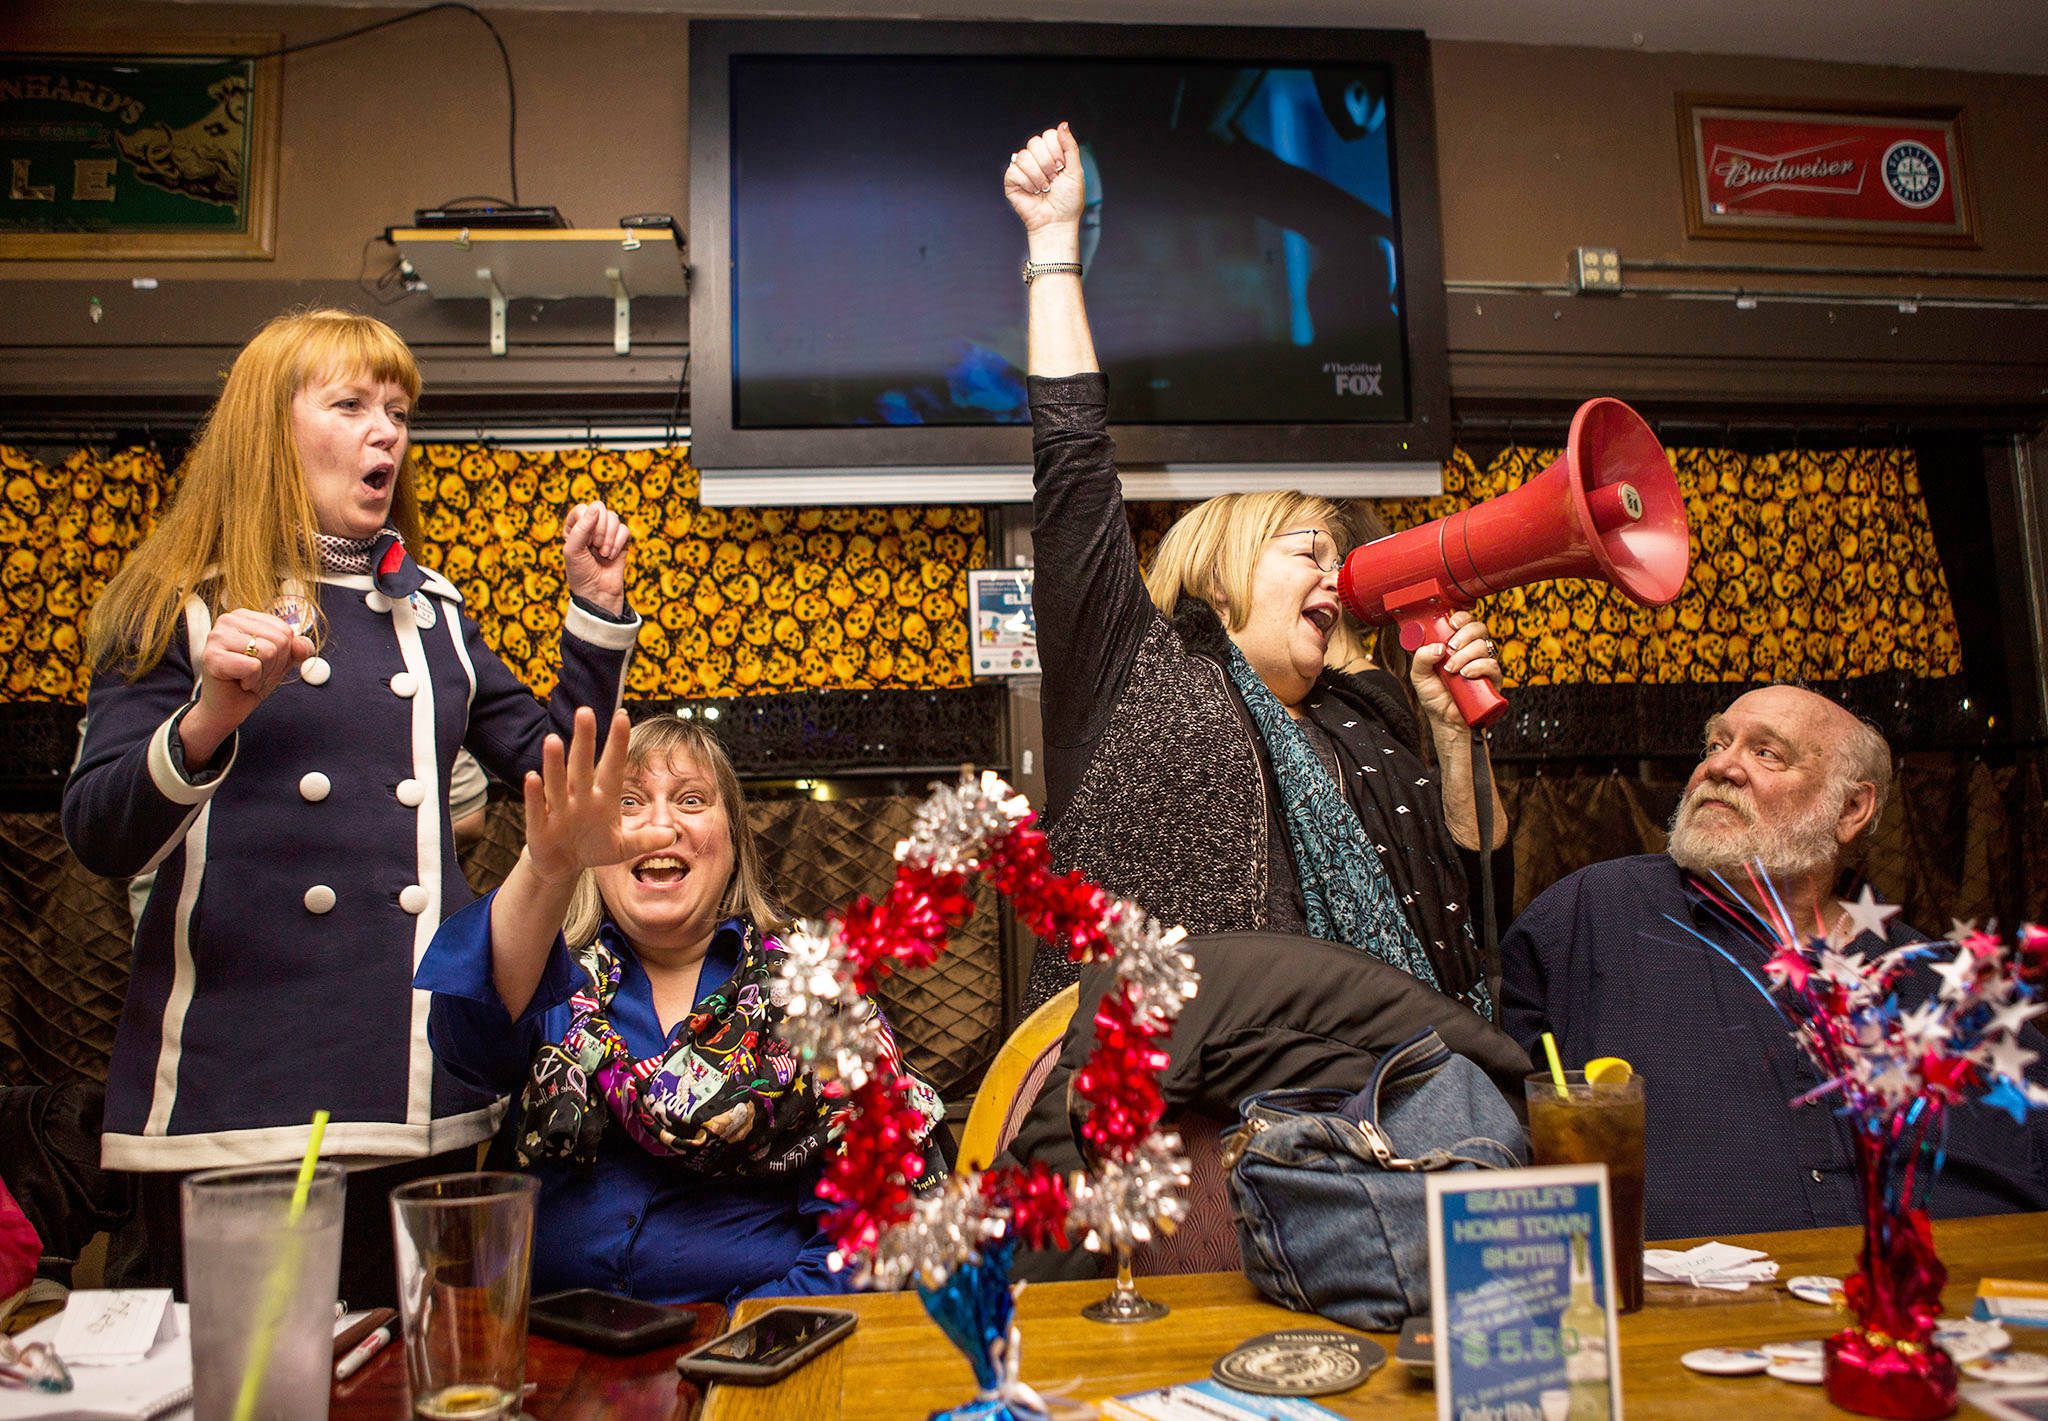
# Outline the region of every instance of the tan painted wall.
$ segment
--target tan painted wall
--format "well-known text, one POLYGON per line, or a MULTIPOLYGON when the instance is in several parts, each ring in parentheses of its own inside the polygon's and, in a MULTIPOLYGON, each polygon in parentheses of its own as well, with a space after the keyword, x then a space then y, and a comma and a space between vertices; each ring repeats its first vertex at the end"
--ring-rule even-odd
MULTIPOLYGON (((2048 79, 1705 56, 1442 42, 1433 50, 1447 277, 1454 281, 1562 281, 1573 246, 1614 245, 1627 257, 2048 271, 2048 79), (1675 101, 1682 91, 1962 104, 1966 109, 1982 251, 1685 240, 1675 101)), ((468 193, 505 193, 504 90, 494 46, 472 18, 445 13, 286 60, 280 212, 275 262, 147 263, 156 276, 274 280, 354 278, 366 239, 421 207, 468 193)), ((574 222, 602 226, 631 211, 686 212, 687 22, 683 16, 497 12, 519 84, 522 198, 559 205, 574 222)), ((393 11, 61 0, 14 0, 0 17, 0 44, 28 44, 38 28, 195 32, 281 32, 294 43, 363 24, 393 11)), ((126 275, 118 263, 0 263, 0 280, 126 275)))
POLYGON ((1816 265, 2048 271, 2048 78, 1688 55, 1444 42, 1433 47, 1446 275, 1451 281, 1563 280, 1574 246, 1618 246, 1624 257, 1816 265), (1676 100, 1684 92, 1745 96, 1963 105, 1982 249, 1977 251, 1833 244, 1686 239, 1676 100))
MULTIPOLYGON (((505 86, 498 51, 481 23, 458 12, 441 12, 360 38, 285 58, 278 230, 275 261, 143 262, 133 269, 164 278, 283 280, 355 278, 366 238, 410 221, 413 210, 474 193, 508 196, 505 86)), ((632 16, 513 11, 492 14, 509 50, 518 92, 520 199, 555 204, 577 225, 608 226, 627 213, 669 212, 682 219, 687 185, 687 20, 678 16, 632 16)), ((379 10, 126 3, 121 0, 5 0, 0 5, 0 46, 26 46, 38 28, 149 33, 282 33, 289 44, 341 32, 397 12, 379 10)), ((0 279, 77 279, 129 274, 126 263, 0 262, 0 279)))

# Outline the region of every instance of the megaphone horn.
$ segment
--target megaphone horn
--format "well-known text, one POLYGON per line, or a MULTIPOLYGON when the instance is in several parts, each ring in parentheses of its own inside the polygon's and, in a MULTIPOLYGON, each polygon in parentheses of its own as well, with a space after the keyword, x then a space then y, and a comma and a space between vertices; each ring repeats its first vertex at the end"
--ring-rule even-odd
MULTIPOLYGON (((1517 490, 1353 550, 1339 575, 1339 596, 1347 612, 1364 623, 1401 625, 1401 644, 1409 650, 1450 638, 1450 612, 1472 608, 1485 595, 1552 578, 1577 577, 1606 581, 1643 606, 1663 606, 1680 595, 1689 569, 1689 530, 1683 497, 1659 439, 1637 412, 1615 398, 1590 399, 1574 414, 1564 454, 1517 490)), ((1443 677, 1464 719, 1475 728, 1490 725, 1505 713, 1508 702, 1487 683, 1447 674, 1443 677)))

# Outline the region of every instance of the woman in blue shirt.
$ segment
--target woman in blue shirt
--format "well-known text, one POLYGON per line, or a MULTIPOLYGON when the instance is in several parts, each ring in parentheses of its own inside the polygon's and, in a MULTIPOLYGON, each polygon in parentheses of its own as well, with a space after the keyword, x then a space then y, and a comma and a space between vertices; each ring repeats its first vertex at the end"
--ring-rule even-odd
MULTIPOLYGON (((715 737, 695 723, 664 715, 630 730, 618 712, 603 759, 594 762, 595 717, 580 709, 569 748, 550 736, 541 773, 525 777, 527 848, 500 890, 442 924, 415 979, 434 995, 428 1030, 436 1057, 461 1080, 517 1099, 509 1129, 521 1162, 542 1180, 533 1259, 536 1291, 585 1286, 666 1303, 844 1292, 846 1275, 831 1272, 815 1182, 839 1131, 833 1105, 777 1035, 780 913, 766 896, 737 778, 715 737)), ((931 1123, 939 1116, 937 1097, 919 1082, 916 1099, 931 1123)))

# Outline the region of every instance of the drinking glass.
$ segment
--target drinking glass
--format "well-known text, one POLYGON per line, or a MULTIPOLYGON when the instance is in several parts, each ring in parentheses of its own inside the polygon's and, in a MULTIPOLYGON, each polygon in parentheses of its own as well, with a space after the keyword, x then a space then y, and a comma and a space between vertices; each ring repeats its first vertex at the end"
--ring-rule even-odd
POLYGON ((1644 1168, 1645 1090, 1640 1074, 1618 1083, 1588 1083, 1582 1071, 1567 1071, 1562 1092, 1549 1073, 1531 1073, 1525 1081, 1534 1164, 1547 1165, 1605 1162, 1608 1168, 1619 1311, 1632 1312, 1643 1306, 1644 1168))
POLYGON ((534 1207, 539 1183, 531 1176, 507 1173, 474 1173, 431 1177, 394 1189, 391 1198, 400 1307, 405 1331, 405 1354, 415 1416, 433 1421, 466 1421, 516 1414, 523 1395, 534 1207))
POLYGON ((329 1161, 315 1166, 302 1214, 289 1218, 299 1165, 217 1169, 192 1175, 180 1185, 184 1259, 191 1334, 195 1421, 227 1421, 236 1415, 244 1384, 252 1388, 254 1421, 325 1421, 331 1384, 332 1343, 346 1186, 343 1166, 329 1161))
POLYGON ((1082 1316, 1092 1321, 1117 1324, 1143 1322, 1166 1316, 1170 1310, 1168 1306, 1143 1296, 1136 1288, 1132 1268, 1130 1247, 1120 1246, 1116 1249, 1117 1273, 1112 1291, 1104 1298, 1083 1308, 1082 1316))

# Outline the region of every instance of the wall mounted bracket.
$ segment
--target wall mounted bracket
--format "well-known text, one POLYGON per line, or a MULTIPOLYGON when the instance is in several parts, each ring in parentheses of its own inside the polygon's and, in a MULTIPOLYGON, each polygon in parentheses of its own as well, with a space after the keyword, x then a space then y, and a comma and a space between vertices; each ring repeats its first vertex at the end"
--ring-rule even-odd
POLYGON ((644 229, 398 229, 391 231, 390 238, 435 299, 488 299, 490 303, 490 350, 493 357, 507 354, 507 304, 512 299, 610 298, 613 304, 613 351, 621 357, 630 354, 632 296, 687 295, 688 281, 681 250, 670 241, 644 241, 644 229))

